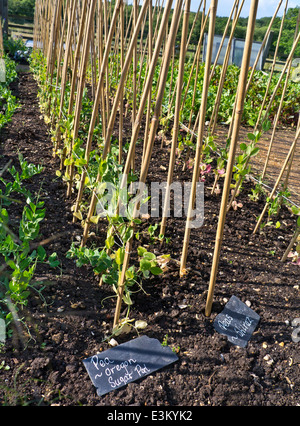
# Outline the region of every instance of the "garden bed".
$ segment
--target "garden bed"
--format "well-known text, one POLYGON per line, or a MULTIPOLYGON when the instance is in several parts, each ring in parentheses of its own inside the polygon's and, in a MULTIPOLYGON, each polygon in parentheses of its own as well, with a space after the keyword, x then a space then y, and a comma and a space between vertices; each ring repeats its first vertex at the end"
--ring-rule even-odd
MULTIPOLYGON (((111 334, 115 300, 105 299, 113 293, 107 285, 99 286, 99 279, 89 267, 77 268, 74 261, 65 257, 71 243, 82 235, 81 224, 72 224, 71 206, 75 200, 66 198, 66 186, 56 175, 60 160, 52 158, 52 144, 39 109, 37 98, 37 86, 31 74, 22 72, 12 89, 22 104, 10 123, 1 133, 1 168, 11 159, 17 168, 18 149, 28 161, 46 166, 41 174, 33 177, 29 185, 31 193, 41 191, 45 203, 46 217, 40 228, 43 239, 62 234, 45 247, 48 254, 56 252, 61 263, 59 268, 51 269, 45 264, 38 265, 35 277, 45 288, 41 296, 33 293, 24 312, 27 326, 22 336, 15 332, 2 349, 0 375, 0 403, 8 405, 24 404, 59 405, 168 406, 229 405, 300 405, 300 359, 299 344, 292 341, 292 320, 300 317, 299 302, 299 267, 289 262, 282 264, 280 260, 294 232, 295 219, 284 205, 279 214, 280 228, 266 227, 262 233, 251 235, 264 204, 264 198, 255 203, 248 198, 252 182, 246 183, 238 201, 244 205, 236 211, 232 210, 228 213, 211 318, 205 318, 204 311, 213 254, 220 199, 209 192, 214 177, 207 177, 205 183, 205 219, 202 228, 192 230, 187 264, 188 275, 180 279, 178 263, 181 253, 186 218, 170 218, 167 222, 166 236, 171 238, 169 244, 153 241, 151 249, 156 254, 171 254, 168 271, 143 282, 144 291, 134 295, 134 304, 131 309, 131 318, 145 320, 149 325, 142 333, 169 344, 177 353, 179 361, 143 379, 102 397, 98 397, 81 360, 109 348, 106 338, 111 334), (249 304, 262 318, 246 349, 235 347, 213 329, 213 320, 233 294, 249 304)), ((169 158, 168 148, 161 148, 157 139, 147 181, 165 181, 169 158)), ((177 180, 191 181, 191 171, 181 172, 182 164, 178 164, 174 174, 177 180)), ((106 232, 99 222, 99 230, 93 240, 103 248, 106 232)), ((136 332, 115 337, 119 344, 138 336, 136 332)), ((152 219, 144 223, 145 230, 160 219, 152 219)), ((150 244, 148 237, 140 242, 150 244)), ((137 149, 137 158, 141 150, 140 144, 137 149)))

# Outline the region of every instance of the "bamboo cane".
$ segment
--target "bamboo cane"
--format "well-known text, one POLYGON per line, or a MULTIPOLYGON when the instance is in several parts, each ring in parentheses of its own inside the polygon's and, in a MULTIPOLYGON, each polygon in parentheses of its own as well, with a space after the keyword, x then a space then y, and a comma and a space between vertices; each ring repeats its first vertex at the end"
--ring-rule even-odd
MULTIPOLYGON (((248 92, 254 73, 255 72, 258 61, 262 53, 265 44, 269 35, 272 26, 279 9, 283 0, 280 0, 279 3, 271 20, 268 27, 263 40, 259 51, 254 62, 250 75, 248 79, 246 90, 246 94, 248 92)), ((233 126, 233 121, 231 121, 229 129, 227 138, 229 139, 231 137, 233 126)), ((233 110, 233 116, 235 111, 236 106, 236 102, 235 102, 233 110)))
MULTIPOLYGON (((278 120, 282 108, 283 102, 284 97, 286 92, 288 82, 288 78, 286 78, 285 86, 284 87, 280 104, 276 118, 274 126, 274 130, 273 132, 268 154, 267 159, 269 159, 271 146, 273 141, 278 120)), ((231 198, 227 207, 227 212, 229 211, 235 198, 239 191, 240 186, 243 179, 241 175, 233 191, 231 198)), ((252 80, 253 72, 255 70, 256 64, 260 55, 262 51, 262 47, 258 54, 250 76, 247 84, 246 93, 249 89, 251 80, 252 80)), ((280 2, 275 12, 268 28, 269 31, 278 12, 280 5, 281 7, 281 2, 280 2)), ((249 156, 244 166, 246 170, 251 159, 249 156)), ((265 42, 269 33, 268 30, 262 44, 263 47, 265 42)), ((266 168, 264 168, 263 174, 261 179, 263 180, 264 178, 266 168)), ((290 67, 287 72, 288 77, 290 73, 290 67)), ((296 36, 298 29, 296 29, 295 37, 296 36)), ((291 62, 290 65, 291 68, 291 62)))
POLYGON ((48 58, 49 53, 49 49, 51 45, 50 43, 52 38, 52 31, 51 22, 53 18, 55 3, 50 0, 46 3, 46 21, 45 30, 43 34, 43 48, 44 56, 48 58))
MULTIPOLYGON (((155 43, 155 39, 156 41, 159 25, 160 19, 163 8, 164 2, 166 0, 162 0, 161 4, 159 1, 158 11, 156 17, 156 24, 154 32, 153 41, 153 43, 155 43)), ((154 47, 154 44, 153 45, 154 47)))
POLYGON ((60 121, 62 117, 63 111, 65 92, 66 87, 67 77, 69 58, 71 50, 72 34, 72 30, 75 20, 76 4, 73 0, 71 7, 71 14, 68 25, 67 38, 64 57, 62 73, 61 86, 60 94, 61 94, 60 100, 60 104, 59 115, 57 120, 56 141, 55 140, 54 157, 56 154, 56 152, 59 147, 58 130, 59 125, 60 127, 60 121))
MULTIPOLYGON (((162 17, 160 29, 157 38, 154 51, 152 57, 143 93, 140 102, 140 104, 136 119, 135 125, 133 130, 131 140, 123 173, 124 178, 120 186, 123 187, 127 176, 130 170, 131 159, 133 155, 134 151, 134 147, 136 143, 138 136, 140 128, 142 118, 147 100, 151 94, 152 83, 155 70, 161 48, 162 43, 165 33, 165 29, 168 24, 169 16, 172 4, 172 0, 168 0, 165 7, 163 17, 162 17)), ((145 154, 143 158, 142 165, 144 162, 145 156, 148 149, 148 141, 151 140, 148 134, 148 140, 145 144, 145 154)))
POLYGON ((186 43, 187 39, 188 27, 190 8, 190 0, 186 0, 184 13, 181 43, 180 56, 179 63, 178 82, 178 86, 174 119, 172 142, 169 164, 167 183, 165 196, 165 200, 162 217, 160 232, 164 236, 166 227, 167 212, 170 200, 170 185, 172 185, 175 162, 178 135, 179 127, 179 118, 181 103, 182 88, 186 55, 186 43))
MULTIPOLYGON (((78 68, 80 57, 82 39, 83 37, 85 26, 87 11, 87 0, 83 0, 81 11, 81 16, 76 48, 74 58, 72 69, 73 69, 71 85, 70 90, 68 110, 68 117, 72 114, 73 110, 75 89, 76 88, 78 68)), ((58 125, 55 136, 57 145, 59 146, 61 139, 61 127, 58 125)), ((61 164, 60 169, 63 170, 65 157, 66 157, 66 147, 64 147, 63 152, 61 156, 61 164)))
POLYGON ((234 17, 231 32, 228 41, 227 47, 222 68, 218 89, 213 110, 208 128, 211 134, 214 135, 217 122, 219 109, 221 102, 221 98, 226 77, 226 75, 229 63, 232 42, 236 26, 241 12, 244 5, 245 0, 242 0, 241 4, 237 12, 234 17))
MULTIPOLYGON (((106 71, 105 88, 105 107, 106 121, 108 121, 109 113, 110 109, 109 100, 109 67, 106 67, 106 71)), ((105 45, 107 44, 108 34, 108 15, 107 4, 107 0, 104 0, 104 31, 105 41, 105 45)))
POLYGON ((229 154, 223 191, 216 237, 212 268, 206 304, 205 313, 206 316, 210 316, 212 307, 214 291, 222 242, 223 238, 226 215, 226 211, 231 182, 233 168, 235 159, 235 155, 238 139, 246 93, 247 79, 250 61, 251 49, 254 33, 256 16, 258 5, 258 0, 252 0, 250 8, 247 32, 245 42, 245 46, 238 87, 237 100, 232 137, 229 154))
POLYGON ((4 53, 3 42, 3 33, 2 22, 0 19, 0 58, 3 58, 4 53))
MULTIPOLYGON (((137 23, 126 57, 120 80, 116 94, 114 100, 114 102, 107 130, 106 140, 104 145, 102 154, 102 158, 105 159, 109 150, 111 138, 112 131, 116 116, 118 106, 120 101, 120 97, 123 92, 126 77, 132 57, 134 45, 137 43, 137 38, 144 15, 145 14, 150 0, 146 0, 143 4, 143 6, 137 21, 137 23)), ((83 246, 86 242, 89 226, 89 221, 95 209, 97 197, 95 191, 93 193, 89 211, 86 222, 84 234, 82 242, 83 246)), ((91 140, 92 142, 94 121, 93 116, 92 117, 87 145, 86 158, 86 160, 90 152, 87 152, 90 148, 91 140)), ((75 208, 75 212, 78 211, 80 201, 82 196, 84 184, 84 181, 82 177, 81 181, 75 208)), ((100 177, 98 173, 97 180, 99 183, 100 177)))
MULTIPOLYGON (((147 17, 147 15, 145 15, 145 16, 141 32, 139 48, 139 64, 140 62, 139 71, 139 75, 137 81, 137 86, 139 89, 139 95, 141 91, 141 82, 144 59, 147 51, 147 46, 148 44, 146 40, 145 45, 144 47, 143 40, 144 36, 145 28, 147 17)), ((152 8, 151 10, 151 16, 152 14, 152 8)), ((147 64, 148 66, 148 61, 147 64)))
POLYGON ((204 80, 203 83, 202 100, 200 109, 200 113, 198 133, 196 148, 196 154, 194 164, 192 183, 187 216, 184 239, 180 267, 180 275, 182 276, 186 274, 186 263, 191 230, 192 212, 195 201, 197 184, 199 177, 199 168, 202 152, 202 147, 204 131, 205 120, 209 82, 211 63, 214 35, 218 0, 212 0, 210 7, 210 16, 208 40, 205 64, 204 80))
MULTIPOLYGON (((96 0, 91 0, 89 15, 87 21, 87 29, 86 36, 84 44, 81 64, 79 86, 78 84, 75 109, 75 113, 73 129, 73 139, 71 143, 70 150, 70 158, 72 154, 72 150, 78 136, 79 127, 80 121, 80 114, 82 106, 83 95, 84 85, 85 85, 86 71, 88 60, 88 55, 89 55, 91 39, 93 26, 92 23, 94 19, 96 3, 96 0)), ((69 171, 69 177, 67 193, 67 197, 71 197, 72 189, 74 170, 74 162, 72 162, 69 171)))
POLYGON ((50 116, 51 103, 52 99, 52 95, 53 91, 52 86, 53 77, 55 65, 55 59, 57 47, 57 42, 59 23, 60 14, 62 6, 62 0, 57 0, 55 7, 51 32, 50 42, 50 46, 48 50, 47 67, 47 72, 49 77, 48 82, 50 89, 48 104, 47 109, 47 115, 50 116))
MULTIPOLYGON (((123 155, 123 121, 124 105, 123 100, 124 94, 124 90, 122 90, 120 94, 119 113, 119 164, 122 164, 123 155)), ((122 1, 121 5, 120 18, 120 37, 121 41, 120 50, 120 57, 121 55, 120 61, 121 69, 123 69, 124 65, 124 5, 122 1)))
POLYGON ((197 60, 197 55, 200 55, 201 53, 201 48, 206 24, 208 19, 211 12, 211 9, 209 9, 204 21, 202 28, 201 26, 201 31, 199 39, 196 53, 194 59, 191 69, 189 77, 185 91, 182 101, 182 103, 181 110, 182 110, 185 103, 188 91, 192 77, 197 60))
POLYGON ((223 34, 218 51, 217 52, 216 56, 212 69, 211 68, 210 80, 210 82, 214 74, 221 52, 227 33, 232 17, 233 13, 237 10, 239 2, 239 0, 235 0, 228 18, 223 34))
MULTIPOLYGON (((133 69, 132 90, 132 119, 131 117, 132 122, 132 126, 133 128, 134 124, 136 117, 136 111, 137 105, 136 107, 137 86, 137 44, 135 44, 133 51, 133 69)), ((137 22, 138 15, 137 10, 137 0, 134 0, 133 4, 134 10, 134 26, 136 26, 137 22)), ((135 166, 135 154, 134 156, 133 154, 131 167, 134 172, 135 166)))
MULTIPOLYGON (((288 85, 289 81, 289 78, 292 66, 292 56, 287 67, 286 76, 286 78, 283 89, 280 102, 276 116, 273 125, 273 130, 268 149, 267 157, 266 158, 262 175, 262 180, 264 179, 268 165, 273 144, 278 123, 283 105, 284 100, 288 85)), ((294 42, 296 39, 296 37, 299 30, 300 22, 300 11, 299 11, 294 37, 294 42)))
POLYGON ((256 123, 254 130, 255 132, 258 128, 258 124, 259 125, 262 113, 266 102, 270 87, 275 68, 277 56, 281 38, 287 10, 289 0, 286 0, 285 7, 284 9, 279 32, 278 36, 272 64, 271 68, 268 82, 266 90, 264 97, 258 117, 256 123))
MULTIPOLYGON (((120 12, 121 6, 123 0, 118 0, 118 1, 115 7, 111 23, 102 63, 98 83, 92 114, 88 135, 86 146, 85 155, 85 159, 88 166, 90 152, 93 138, 95 125, 98 114, 98 110, 101 96, 103 95, 104 78, 106 74, 106 70, 109 58, 110 51, 118 16, 120 12)), ((86 171, 84 170, 81 175, 81 179, 74 211, 74 214, 78 212, 83 193, 86 175, 86 171)), ((76 221, 76 217, 74 215, 73 219, 74 223, 76 221)))
MULTIPOLYGON (((170 118, 172 108, 174 99, 177 92, 178 86, 178 79, 176 79, 175 86, 175 90, 172 92, 173 81, 174 72, 175 64, 175 53, 176 47, 174 43, 174 45, 172 55, 173 60, 172 63, 172 67, 171 72, 172 76, 171 77, 170 86, 169 91, 170 89, 169 97, 167 117, 170 118), (172 93, 172 97, 171 96, 171 91, 172 93)), ((163 148, 164 138, 165 137, 162 137, 161 142, 161 148, 163 148)), ((180 24, 181 18, 178 21, 178 25, 176 31, 177 32, 178 32, 179 24, 180 24)), ((166 40, 168 35, 167 32, 167 28, 166 31, 166 40)), ((166 126, 168 125, 166 122, 166 126)))
POLYGON ((273 91, 271 98, 270 98, 268 106, 266 110, 263 118, 262 121, 265 121, 267 117, 272 104, 274 100, 283 78, 292 59, 295 51, 298 45, 300 38, 300 30, 292 46, 292 48, 289 55, 287 59, 284 67, 279 78, 276 86, 273 91))
MULTIPOLYGON (((287 167, 287 171, 283 186, 283 191, 287 190, 289 178, 292 167, 293 162, 295 153, 296 151, 296 143, 295 145, 292 153, 287 167)), ((296 132, 299 129, 300 125, 300 110, 298 113, 298 121, 297 128, 296 132)), ((282 201, 282 196, 281 199, 282 201)))
MULTIPOLYGON (((189 130, 192 124, 192 121, 194 113, 194 107, 195 105, 197 88, 199 71, 200 59, 200 50, 196 61, 196 70, 195 75, 194 86, 192 102, 189 120, 188 126, 189 130)), ((189 156, 190 148, 190 146, 188 146, 187 154, 187 158, 189 156)), ((186 163, 185 161, 183 168, 185 171, 186 163)), ((193 135, 192 134, 191 142, 192 144, 193 139, 193 135)))
MULTIPOLYGON (((268 199, 272 199, 278 187, 284 172, 292 155, 298 139, 300 134, 300 127, 299 127, 296 133, 296 135, 288 153, 285 160, 273 189, 268 199)), ((255 228, 253 232, 255 235, 261 223, 264 216, 269 205, 269 201, 268 203, 267 201, 262 212, 258 220, 255 228)))
POLYGON ((281 262, 285 262, 289 254, 297 240, 300 234, 300 227, 297 227, 296 231, 295 231, 294 235, 291 240, 290 243, 287 248, 284 254, 281 259, 281 262))
MULTIPOLYGON (((98 0, 99 2, 98 8, 99 18, 99 40, 98 44, 99 54, 98 52, 99 58, 99 73, 100 75, 101 68, 103 61, 103 15, 102 4, 102 0, 98 0)), ((102 130, 103 136, 105 139, 106 135, 106 123, 105 102, 104 91, 102 87, 100 95, 100 100, 99 102, 101 115, 102 125, 102 130)), ((98 85, 99 83, 99 78, 98 80, 98 85)))
MULTIPOLYGON (((145 160, 141 167, 140 182, 145 183, 148 172, 151 157, 153 148, 154 140, 158 125, 158 120, 162 102, 164 93, 173 44, 175 43, 177 21, 180 15, 183 0, 176 0, 176 3, 174 11, 169 35, 165 51, 166 56, 163 63, 163 70, 159 84, 159 88, 157 94, 157 98, 154 113, 151 121, 151 125, 149 135, 149 140, 147 146, 147 151, 145 156, 145 160)), ((125 283, 125 275, 128 268, 133 239, 132 237, 128 243, 127 242, 121 273, 119 277, 118 288, 118 294, 114 322, 114 328, 118 325, 119 321, 122 301, 125 283)), ((137 203, 135 203, 133 218, 136 216, 137 203)))
POLYGON ((93 20, 92 25, 92 33, 90 43, 90 57, 91 75, 92 95, 92 100, 94 100, 95 96, 96 76, 96 61, 95 42, 95 23, 93 20))
MULTIPOLYGON (((201 0, 199 4, 198 8, 193 21, 191 29, 189 33, 189 36, 187 42, 187 50, 190 43, 191 37, 193 33, 195 25, 198 19, 198 17, 200 13, 201 8, 203 0, 201 0)), ((205 10, 204 11, 205 13, 205 10)))
MULTIPOLYGON (((151 91, 149 91, 147 105, 146 121, 145 128, 144 141, 143 146, 142 163, 144 160, 145 152, 149 134, 150 119, 151 113, 151 102, 152 96, 151 91)), ((152 2, 152 0, 151 1, 149 5, 149 21, 148 42, 148 67, 149 69, 152 59, 153 50, 152 47, 153 24, 152 2)))
POLYGON ((289 72, 288 70, 286 81, 285 81, 279 106, 273 124, 273 128, 271 137, 265 162, 262 174, 261 179, 264 180, 269 162, 270 157, 273 146, 274 141, 278 123, 283 105, 284 100, 289 80, 288 78, 290 74, 291 65, 290 61, 289 68, 289 72))
MULTIPOLYGON (((172 0, 168 0, 167 6, 165 8, 163 19, 160 29, 156 45, 148 75, 144 91, 141 99, 138 113, 136 119, 136 124, 132 134, 132 137, 127 157, 123 175, 127 175, 130 169, 134 144, 136 143, 141 120, 144 110, 146 101, 150 90, 155 69, 163 37, 164 29, 167 24, 167 19, 168 19, 172 3, 172 0)), ((90 219, 93 215, 96 207, 97 195, 94 190, 92 196, 83 234, 81 245, 84 246, 87 240, 90 224, 90 219)), ((132 56, 132 49, 129 49, 125 63, 123 73, 123 78, 121 78, 118 90, 120 95, 122 85, 124 82, 126 74, 128 70, 129 63, 132 56)), ((110 135, 108 133, 102 155, 102 159, 106 158, 110 141, 110 135)), ((115 102, 117 102, 119 96, 117 91, 115 102)), ((98 173, 97 180, 99 182, 101 177, 98 173)), ((111 117, 111 122, 114 122, 114 117, 111 117)), ((112 124, 108 127, 112 130, 112 124)), ((133 38, 131 44, 135 42, 133 38)), ((142 10, 139 16, 141 16, 142 10)), ((112 114, 114 111, 113 107, 112 114)))
POLYGON ((275 19, 281 6, 283 0, 280 0, 277 7, 269 24, 263 40, 261 44, 261 46, 257 55, 254 63, 247 83, 246 92, 249 90, 250 85, 252 81, 253 76, 256 69, 257 64, 260 57, 263 51, 263 50, 268 38, 275 19))
POLYGON ((68 22, 67 37, 68 37, 70 25, 70 18, 72 7, 70 0, 67 0, 66 5, 66 7, 64 15, 62 28, 60 40, 59 55, 58 53, 57 64, 56 89, 54 104, 54 105, 52 109, 52 122, 51 124, 52 128, 54 127, 55 113, 54 113, 56 108, 58 99, 59 93, 57 93, 59 85, 59 83, 62 71, 61 63, 65 38, 65 34, 68 22))

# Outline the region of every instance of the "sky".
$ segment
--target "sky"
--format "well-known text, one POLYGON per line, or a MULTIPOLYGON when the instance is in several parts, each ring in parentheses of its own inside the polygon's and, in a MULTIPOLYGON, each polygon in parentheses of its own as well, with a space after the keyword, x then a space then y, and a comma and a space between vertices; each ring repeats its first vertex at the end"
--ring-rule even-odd
MULTIPOLYGON (((279 0, 259 0, 257 16, 258 19, 264 17, 271 17, 273 16, 279 2, 279 0)), ((221 16, 228 17, 230 14, 234 1, 235 0, 218 0, 217 16, 221 16)), ((242 12, 241 13, 241 17, 248 17, 250 8, 251 0, 245 0, 242 12)), ((199 4, 201 0, 191 0, 191 11, 195 12, 198 10, 199 4)), ((288 4, 288 8, 300 7, 300 0, 289 0, 288 4)), ((277 16, 282 16, 285 6, 286 0, 283 0, 277 16)), ((207 10, 210 4, 210 0, 207 0, 207 10)), ((128 4, 132 4, 132 0, 127 0, 128 4)), ((140 4, 142 4, 142 0, 140 0, 140 4)), ((153 4, 156 2, 153 0, 153 4)))
MULTIPOLYGON (((279 0, 259 0, 257 16, 258 19, 264 17, 272 17, 277 7, 279 0)), ((217 16, 223 16, 228 17, 230 14, 234 1, 235 0, 218 0, 217 16)), ((251 0, 245 0, 243 9, 241 13, 241 17, 248 17, 250 8, 251 0)), ((288 4, 288 8, 292 8, 300 6, 300 0, 289 0, 288 4)), ((200 0, 191 0, 191 10, 196 12, 198 8, 200 0)), ((277 16, 282 16, 283 11, 285 6, 285 0, 283 0, 277 16)), ((211 1, 207 0, 208 8, 211 1)))

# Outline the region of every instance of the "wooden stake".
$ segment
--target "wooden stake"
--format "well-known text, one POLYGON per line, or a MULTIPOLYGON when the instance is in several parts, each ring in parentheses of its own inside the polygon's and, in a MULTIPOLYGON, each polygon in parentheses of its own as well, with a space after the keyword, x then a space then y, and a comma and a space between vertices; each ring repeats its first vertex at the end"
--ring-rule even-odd
POLYGON ((288 57, 284 67, 279 78, 276 86, 274 89, 267 108, 263 117, 262 122, 264 122, 265 121, 267 117, 272 104, 274 100, 283 78, 286 73, 287 69, 289 65, 292 60, 294 53, 297 47, 300 40, 300 30, 294 42, 291 51, 288 57))
POLYGON ((290 243, 281 259, 281 262, 285 262, 289 254, 297 240, 300 234, 300 227, 297 227, 296 231, 295 231, 294 235, 291 240, 290 243))
MULTIPOLYGON (((285 161, 280 172, 276 182, 271 193, 269 197, 270 201, 272 199, 277 189, 282 178, 284 172, 292 155, 298 139, 300 134, 300 126, 297 130, 295 138, 286 157, 285 161)), ((258 220, 255 228, 253 232, 253 234, 255 234, 259 228, 260 225, 269 205, 269 201, 268 203, 267 201, 262 212, 258 220)))
POLYGON ((230 188, 233 168, 235 160, 235 156, 244 104, 246 93, 247 79, 250 61, 251 50, 253 39, 258 4, 258 0, 252 0, 250 9, 247 32, 244 52, 239 81, 237 97, 237 107, 235 113, 233 132, 230 148, 223 191, 219 218, 215 245, 212 268, 206 304, 205 313, 206 316, 210 316, 212 307, 214 291, 222 242, 223 238, 226 215, 226 211, 230 188))
MULTIPOLYGON (((134 31, 130 45, 127 53, 118 88, 115 96, 107 131, 105 143, 103 149, 102 155, 102 159, 105 159, 109 150, 111 140, 111 136, 116 116, 118 106, 120 101, 120 97, 123 92, 123 90, 130 63, 132 59, 133 50, 134 46, 137 42, 137 38, 138 34, 144 15, 146 12, 150 0, 146 0, 143 4, 142 9, 138 18, 137 25, 134 31)), ((87 217, 82 241, 82 245, 85 245, 88 236, 88 232, 90 224, 90 219, 94 213, 96 205, 97 197, 95 190, 92 195, 89 211, 87 217)), ((91 141, 93 136, 92 129, 93 120, 91 120, 90 135, 91 141)), ((84 181, 82 180, 79 192, 83 190, 84 181)), ((101 178, 99 173, 97 177, 97 182, 99 182, 101 178)), ((76 205, 78 209, 79 198, 78 197, 76 205)))
MULTIPOLYGON (((292 66, 292 56, 291 59, 288 64, 286 74, 286 78, 283 89, 279 106, 276 115, 273 125, 273 129, 272 134, 269 145, 267 154, 261 179, 264 180, 269 161, 271 152, 273 145, 274 140, 276 131, 284 101, 286 92, 288 87, 290 74, 292 66)), ((296 38, 297 34, 299 30, 300 22, 300 9, 299 11, 294 37, 294 41, 296 38)))
MULTIPOLYGON (((124 105, 123 100, 124 94, 124 90, 122 90, 120 94, 119 113, 119 164, 122 164, 123 152, 123 121, 124 105)), ((121 55, 120 61, 121 69, 123 69, 124 65, 124 5, 122 1, 121 5, 120 18, 120 46, 121 44, 120 53, 120 57, 121 55)))
POLYGON ((233 20, 231 32, 229 37, 228 42, 221 73, 220 80, 217 93, 213 110, 208 128, 211 134, 214 135, 218 117, 218 113, 221 102, 221 98, 226 77, 229 62, 232 43, 233 38, 236 26, 241 12, 244 5, 245 0, 242 0, 241 4, 233 20))
MULTIPOLYGON (((68 110, 68 117, 72 114, 73 110, 75 90, 78 77, 78 68, 80 56, 82 40, 84 31, 87 11, 87 0, 83 0, 79 30, 76 49, 72 69, 72 78, 70 90, 68 110)), ((56 131, 56 142, 58 146, 60 144, 61 136, 61 129, 59 125, 56 131)), ((62 171, 64 167, 64 162, 66 155, 66 147, 64 147, 63 152, 61 158, 61 165, 60 167, 62 171)))
MULTIPOLYGON (((275 12, 270 22, 263 40, 259 51, 257 55, 254 63, 247 83, 246 92, 247 93, 249 89, 258 61, 262 53, 265 44, 269 35, 272 26, 279 9, 283 0, 280 0, 275 12)), ((229 129, 227 138, 230 139, 231 137, 233 126, 233 121, 231 121, 229 129)), ((233 110, 233 117, 234 115, 236 106, 236 102, 235 102, 233 110)), ((236 100, 237 102, 237 97, 236 100)))
MULTIPOLYGON (((77 93, 75 109, 75 113, 73 131, 73 140, 70 147, 70 158, 72 154, 72 150, 78 136, 80 120, 80 116, 82 105, 84 85, 85 85, 86 71, 90 49, 91 39, 93 26, 92 24, 94 19, 96 4, 97 4, 96 0, 91 0, 90 8, 86 27, 87 31, 83 48, 83 52, 80 70, 80 77, 79 84, 77 89, 77 93)), ((67 193, 67 197, 70 197, 72 192, 72 188, 74 171, 75 167, 73 161, 69 170, 69 177, 67 193)))
POLYGON ((199 124, 196 148, 196 154, 194 164, 193 176, 190 196, 186 223, 184 240, 180 266, 180 275, 182 276, 186 274, 186 263, 191 230, 192 212, 194 207, 197 185, 199 177, 199 169, 202 152, 203 137, 204 133, 205 120, 210 73, 215 26, 218 0, 212 0, 210 7, 210 18, 208 38, 205 67, 203 86, 201 107, 200 108, 200 113, 199 124))
MULTIPOLYGON (((140 180, 141 183, 145 183, 147 176, 154 143, 155 135, 157 130, 160 111, 164 93, 173 44, 175 43, 177 22, 180 15, 183 0, 176 0, 176 4, 174 9, 170 31, 165 51, 166 58, 165 56, 163 63, 163 70, 161 74, 154 113, 151 121, 151 125, 149 135, 149 139, 145 156, 145 160, 142 165, 141 169, 140 180)), ((125 251, 124 260, 121 273, 119 277, 118 290, 118 295, 114 321, 114 327, 118 325, 119 321, 122 301, 125 283, 125 275, 129 265, 130 254, 132 247, 133 238, 128 242, 125 251)), ((136 203, 134 209, 133 218, 135 218, 138 203, 136 203)))
POLYGON ((288 0, 286 0, 285 6, 282 18, 276 46, 273 60, 269 76, 269 78, 265 94, 257 120, 254 130, 255 132, 258 128, 258 124, 259 126, 260 121, 269 91, 272 79, 276 64, 277 56, 281 38, 282 33, 283 29, 283 25, 285 21, 286 14, 288 5, 288 0))
MULTIPOLYGON (((107 64, 108 64, 109 55, 117 21, 118 16, 120 12, 121 4, 124 0, 118 0, 118 1, 115 7, 111 23, 102 63, 95 97, 88 135, 86 146, 85 155, 85 159, 87 163, 86 167, 87 167, 92 144, 95 126, 98 115, 98 111, 100 99, 103 95, 104 80, 106 73, 107 64)), ((80 186, 78 191, 76 203, 74 213, 78 212, 83 193, 86 175, 86 171, 84 170, 81 176, 80 186)), ((76 217, 74 215, 73 219, 74 223, 76 221, 76 217)))
POLYGON ((73 27, 75 20, 76 4, 73 0, 71 7, 71 11, 70 15, 71 15, 68 23, 67 38, 64 57, 62 73, 61 85, 60 96, 61 94, 60 101, 60 106, 59 115, 57 121, 56 138, 54 152, 54 156, 56 155, 56 151, 59 146, 60 138, 58 138, 58 134, 60 125, 60 121, 62 117, 63 112, 65 92, 67 79, 68 68, 70 52, 71 52, 72 33, 73 27))
POLYGON ((175 162, 177 143, 179 128, 179 118, 181 103, 182 88, 186 55, 186 44, 188 29, 189 18, 190 8, 190 0, 186 0, 184 13, 182 33, 180 54, 179 65, 177 92, 175 111, 174 120, 172 142, 169 164, 167 183, 166 191, 165 196, 165 200, 162 217, 160 232, 163 236, 165 234, 167 215, 170 199, 170 185, 172 185, 175 162))
MULTIPOLYGON (((153 51, 152 47, 153 25, 153 17, 152 4, 152 0, 151 0, 149 4, 149 20, 148 41, 148 68, 150 68, 150 66, 152 59, 153 51)), ((147 105, 146 121, 145 128, 144 141, 143 146, 142 163, 144 160, 145 152, 149 134, 150 119, 151 113, 151 104, 152 94, 150 89, 149 91, 147 105)))

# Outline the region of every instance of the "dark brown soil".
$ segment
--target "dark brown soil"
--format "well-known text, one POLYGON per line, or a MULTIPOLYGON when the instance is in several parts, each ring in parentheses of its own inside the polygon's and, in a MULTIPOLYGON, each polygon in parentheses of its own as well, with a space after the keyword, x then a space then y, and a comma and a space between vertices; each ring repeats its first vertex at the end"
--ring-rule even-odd
MULTIPOLYGON (((102 398, 98 397, 82 363, 84 358, 109 348, 108 343, 102 340, 110 335, 114 312, 114 299, 102 300, 114 293, 106 286, 99 287, 99 280, 88 267, 76 268, 75 263, 65 257, 72 241, 83 233, 79 224, 73 224, 70 210, 73 200, 66 200, 66 187, 54 174, 59 168, 59 160, 52 157, 52 143, 40 113, 37 98, 37 85, 30 74, 21 73, 14 90, 22 105, 1 135, 1 168, 11 158, 16 167, 18 150, 31 162, 45 165, 45 172, 29 181, 29 189, 34 193, 41 189, 46 209, 46 219, 41 226, 42 239, 65 233, 46 247, 47 253, 57 252, 61 263, 61 269, 51 269, 46 264, 38 266, 35 280, 45 284, 41 297, 33 292, 24 314, 27 326, 22 337, 16 333, 7 342, 0 355, 0 361, 10 370, 0 369, 0 404, 15 405, 27 403, 32 405, 145 406, 291 406, 300 405, 300 357, 299 344, 292 341, 292 320, 300 317, 299 290, 299 267, 288 262, 282 265, 280 259, 294 232, 295 220, 284 205, 278 218, 282 224, 279 229, 268 227, 260 234, 252 235, 256 220, 264 205, 263 200, 255 203, 249 200, 251 183, 246 183, 239 199, 244 206, 237 211, 230 211, 227 217, 212 315, 208 319, 203 314, 210 274, 219 209, 220 196, 211 195, 212 177, 208 177, 205 183, 205 219, 202 228, 192 230, 187 267, 190 273, 180 280, 176 261, 180 260, 186 218, 169 218, 166 235, 171 238, 170 244, 153 243, 151 248, 158 254, 170 254, 173 259, 166 274, 143 282, 144 291, 135 295, 130 318, 147 320, 146 335, 168 343, 178 353, 179 361, 172 365, 122 389, 111 392, 102 398), (233 294, 248 303, 262 318, 246 349, 235 347, 213 329, 213 320, 233 294)), ((159 139, 156 143, 148 181, 162 181, 166 179, 168 160, 168 148, 161 149, 159 139)), ((175 172, 176 179, 191 181, 190 171, 182 172, 180 163, 175 172)), ((95 241, 103 248, 105 227, 101 224, 95 241)), ((119 344, 137 336, 136 332, 115 338, 119 344)), ((149 238, 143 235, 141 243, 149 244, 149 238)))

